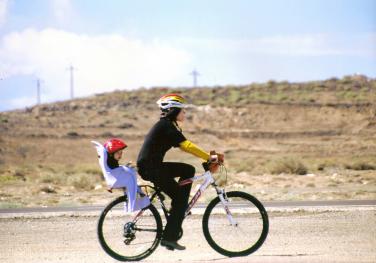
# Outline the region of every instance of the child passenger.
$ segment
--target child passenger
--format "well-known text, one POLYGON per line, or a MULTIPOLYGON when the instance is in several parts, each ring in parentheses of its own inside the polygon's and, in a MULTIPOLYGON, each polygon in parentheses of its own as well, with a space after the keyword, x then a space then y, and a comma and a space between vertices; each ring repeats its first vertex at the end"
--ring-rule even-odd
POLYGON ((138 193, 143 196, 141 189, 137 185, 137 173, 132 167, 124 165, 119 165, 119 162, 122 157, 123 150, 127 147, 126 143, 120 139, 115 138, 108 140, 103 146, 98 142, 92 141, 96 148, 98 154, 100 167, 101 167, 104 178, 110 191, 117 188, 123 188, 126 195, 127 195, 128 199, 125 209, 128 212, 132 212, 143 208, 149 205, 151 203, 147 197, 142 198, 136 194, 138 193))

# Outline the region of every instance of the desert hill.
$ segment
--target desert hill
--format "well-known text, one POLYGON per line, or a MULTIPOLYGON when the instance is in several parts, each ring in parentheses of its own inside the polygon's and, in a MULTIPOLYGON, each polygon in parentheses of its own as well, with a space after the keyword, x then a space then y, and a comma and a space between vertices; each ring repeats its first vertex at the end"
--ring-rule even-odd
MULTIPOLYGON (((146 133, 160 115, 155 102, 162 94, 173 92, 181 93, 190 102, 186 122, 182 125, 185 135, 206 150, 214 149, 225 153, 229 188, 245 188, 264 199, 363 199, 376 198, 376 80, 356 75, 342 78, 302 83, 276 82, 239 86, 184 88, 167 88, 163 87, 130 91, 117 91, 69 101, 40 105, 25 109, 0 113, 0 207, 43 205, 67 205, 79 203, 99 203, 108 197, 103 188, 103 184, 94 149, 90 144, 90 140, 104 141, 111 137, 120 137, 129 144, 123 161, 135 160, 146 133)), ((184 161, 194 164, 200 173, 200 161, 178 150, 173 150, 167 156, 168 160, 184 161)))

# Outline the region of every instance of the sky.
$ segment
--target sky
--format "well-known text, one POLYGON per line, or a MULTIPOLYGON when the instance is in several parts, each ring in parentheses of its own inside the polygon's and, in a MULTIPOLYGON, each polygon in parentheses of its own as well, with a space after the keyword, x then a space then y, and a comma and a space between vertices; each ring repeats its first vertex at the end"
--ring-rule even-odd
POLYGON ((195 68, 200 74, 197 81, 199 86, 236 85, 265 82, 269 80, 297 82, 301 81, 320 80, 354 74, 361 74, 376 78, 376 0, 236 0, 232 1, 218 0, 159 0, 131 0, 0 0, 0 111, 24 108, 37 104, 37 79, 41 84, 41 102, 45 103, 70 99, 70 66, 74 66, 74 97, 82 97, 104 92, 161 86, 178 87, 190 87, 194 84, 191 73, 195 68))

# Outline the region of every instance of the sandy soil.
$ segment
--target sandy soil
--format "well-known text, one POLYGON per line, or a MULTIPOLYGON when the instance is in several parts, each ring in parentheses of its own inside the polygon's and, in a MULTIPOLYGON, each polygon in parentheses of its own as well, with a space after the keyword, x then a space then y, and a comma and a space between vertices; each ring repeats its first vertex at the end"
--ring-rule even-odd
MULTIPOLYGON (((376 262, 376 207, 353 207, 328 211, 328 208, 317 208, 309 210, 291 210, 270 211, 270 233, 264 245, 256 252, 248 257, 240 258, 226 258, 211 249, 204 238, 201 227, 201 216, 194 215, 186 220, 184 225, 185 235, 180 242, 188 247, 186 251, 172 252, 160 247, 149 257, 143 261, 150 262, 376 262)), ((67 262, 71 263, 80 262, 116 262, 101 249, 96 236, 96 214, 82 214, 77 214, 54 216, 23 216, 16 218, 0 217, 0 242, 1 246, 0 261, 5 263, 22 262, 67 262)))
MULTIPOLYGON (((95 204, 103 204, 113 197, 106 193, 102 173, 98 164, 97 155, 90 141, 94 139, 103 143, 112 136, 124 139, 128 145, 121 164, 136 160, 146 134, 160 116, 154 101, 167 92, 180 92, 191 104, 187 109, 187 120, 180 124, 186 137, 207 151, 214 149, 225 154, 225 163, 228 173, 227 189, 248 191, 262 200, 363 200, 376 199, 376 103, 376 80, 349 76, 342 79, 300 83, 274 82, 237 87, 206 88, 166 90, 166 88, 130 91, 120 91, 62 102, 41 105, 18 111, 0 112, 0 208, 47 206, 65 206, 95 204)), ((194 165, 198 174, 202 172, 201 160, 178 149, 171 149, 164 160, 183 162, 194 165)))

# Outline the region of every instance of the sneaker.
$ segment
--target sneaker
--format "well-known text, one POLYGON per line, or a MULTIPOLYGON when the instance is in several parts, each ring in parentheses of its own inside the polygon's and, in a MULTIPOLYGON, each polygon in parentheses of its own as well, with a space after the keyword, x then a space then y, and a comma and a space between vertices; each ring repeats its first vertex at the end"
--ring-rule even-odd
POLYGON ((172 241, 162 240, 161 243, 161 245, 166 247, 167 249, 172 250, 176 249, 179 250, 185 250, 186 248, 185 246, 179 245, 176 241, 172 241))

